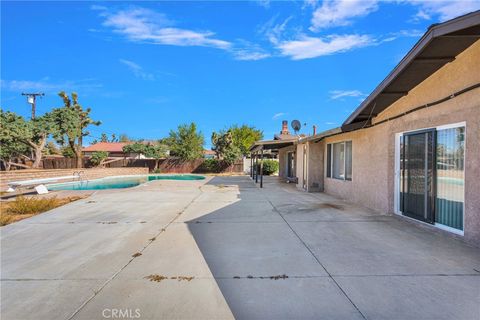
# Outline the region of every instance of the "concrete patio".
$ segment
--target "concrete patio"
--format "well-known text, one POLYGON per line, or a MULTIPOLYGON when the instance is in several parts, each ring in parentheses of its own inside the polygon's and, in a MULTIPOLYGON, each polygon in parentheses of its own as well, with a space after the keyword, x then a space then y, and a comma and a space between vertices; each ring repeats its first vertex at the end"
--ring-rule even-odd
POLYGON ((480 250, 455 239, 389 215, 382 215, 323 194, 298 192, 292 185, 278 183, 274 178, 265 179, 265 189, 260 189, 247 177, 210 177, 203 181, 156 181, 130 189, 99 192, 90 197, 20 222, 1 228, 1 316, 3 320, 14 319, 297 319, 480 319, 480 250))

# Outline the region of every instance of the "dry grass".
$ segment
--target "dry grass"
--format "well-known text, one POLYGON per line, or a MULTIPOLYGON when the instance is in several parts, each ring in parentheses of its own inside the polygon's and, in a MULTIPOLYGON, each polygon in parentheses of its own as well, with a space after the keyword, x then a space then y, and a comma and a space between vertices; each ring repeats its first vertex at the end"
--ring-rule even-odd
POLYGON ((2 202, 1 207, 0 222, 0 226, 4 226, 9 224, 38 214, 55 208, 80 199, 84 197, 76 197, 60 198, 54 197, 42 198, 19 196, 14 201, 2 202))

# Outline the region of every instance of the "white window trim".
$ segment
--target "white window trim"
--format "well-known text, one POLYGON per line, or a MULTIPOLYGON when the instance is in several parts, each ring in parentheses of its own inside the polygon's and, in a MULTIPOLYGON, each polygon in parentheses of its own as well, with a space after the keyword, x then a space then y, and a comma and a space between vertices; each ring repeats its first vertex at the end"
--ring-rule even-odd
MULTIPOLYGON (((400 137, 407 133, 413 132, 421 130, 426 130, 430 129, 441 130, 463 127, 465 128, 464 144, 467 145, 467 130, 466 121, 438 126, 434 127, 429 127, 405 131, 399 132, 395 134, 395 153, 394 176, 394 213, 403 217, 415 220, 416 222, 423 223, 428 225, 432 224, 408 217, 402 214, 400 210, 400 201, 399 197, 400 189, 400 137)), ((464 236, 465 224, 465 201, 466 189, 464 186, 463 218, 463 230, 459 230, 439 223, 434 222, 433 226, 446 231, 463 236, 464 236)), ((464 163, 466 163, 467 155, 467 149, 465 146, 464 151, 464 163)), ((465 183, 465 170, 464 168, 463 178, 465 183)))
POLYGON ((326 154, 325 158, 329 157, 328 156, 328 145, 332 145, 331 149, 330 160, 330 177, 327 177, 326 172, 327 167, 328 169, 328 163, 329 162, 325 161, 325 170, 324 170, 326 178, 331 179, 342 181, 347 181, 351 182, 353 179, 353 144, 352 140, 345 140, 343 141, 334 142, 330 143, 327 143, 326 152, 325 150, 326 154), (343 144, 344 146, 344 163, 343 165, 345 174, 343 179, 339 178, 335 178, 333 175, 333 156, 334 154, 333 149, 333 145, 335 144, 343 144), (352 146, 351 154, 352 160, 352 164, 351 173, 352 177, 350 179, 346 179, 346 163, 347 159, 346 154, 346 142, 350 142, 352 146))

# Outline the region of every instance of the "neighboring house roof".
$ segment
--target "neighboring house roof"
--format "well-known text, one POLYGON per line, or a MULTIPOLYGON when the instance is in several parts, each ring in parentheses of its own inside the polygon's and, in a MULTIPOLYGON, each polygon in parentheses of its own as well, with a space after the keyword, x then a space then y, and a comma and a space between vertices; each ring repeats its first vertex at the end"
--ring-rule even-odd
POLYGON ((84 152, 94 152, 98 151, 115 152, 123 152, 123 147, 131 143, 113 142, 100 142, 95 144, 94 144, 84 148, 83 149, 84 152))
POLYGON ((345 121, 342 126, 342 131, 349 131, 369 126, 372 118, 376 116, 399 99, 408 94, 408 92, 446 64, 454 60, 456 56, 465 50, 480 38, 480 10, 439 24, 432 25, 423 36, 391 72, 345 121))

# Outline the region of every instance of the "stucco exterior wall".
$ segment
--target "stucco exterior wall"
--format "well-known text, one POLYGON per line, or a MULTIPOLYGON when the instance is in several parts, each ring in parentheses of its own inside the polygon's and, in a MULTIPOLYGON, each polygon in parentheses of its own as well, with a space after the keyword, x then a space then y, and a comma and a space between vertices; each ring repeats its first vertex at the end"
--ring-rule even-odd
MULTIPOLYGON (((352 181, 343 181, 325 177, 323 185, 325 192, 347 199, 378 211, 394 213, 395 173, 395 133, 404 132, 462 122, 466 122, 465 161, 465 216, 464 239, 480 246, 480 199, 478 192, 480 185, 480 87, 439 104, 410 114, 397 119, 369 128, 341 134, 324 139, 324 144, 348 140, 352 140, 352 181)), ((372 121, 374 123, 422 105, 445 97, 464 88, 480 82, 480 40, 458 56, 456 60, 446 65, 391 106, 372 121)), ((321 158, 320 153, 326 154, 324 145, 320 150, 310 153, 310 157, 321 158)), ((309 175, 319 175, 319 166, 309 166, 316 172, 309 175)), ((321 174, 325 175, 323 167, 321 174)))
MULTIPOLYGON (((304 163, 303 159, 304 155, 304 148, 307 144, 297 144, 296 147, 296 175, 298 179, 297 188, 301 190, 304 190, 303 186, 304 186, 303 172, 304 168, 304 163)), ((308 152, 306 149, 305 152, 308 157, 308 152)))
POLYGON ((317 142, 309 142, 308 145, 308 192, 319 192, 324 191, 324 170, 325 166, 324 161, 325 153, 324 155, 325 145, 324 141, 317 142))
POLYGON ((287 153, 293 151, 295 151, 295 146, 290 146, 288 147, 279 149, 278 157, 279 163, 279 177, 286 178, 287 176, 287 153))

